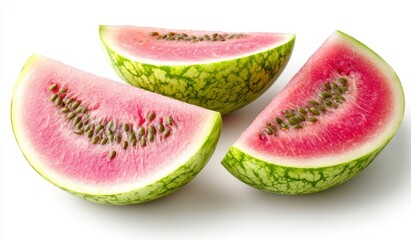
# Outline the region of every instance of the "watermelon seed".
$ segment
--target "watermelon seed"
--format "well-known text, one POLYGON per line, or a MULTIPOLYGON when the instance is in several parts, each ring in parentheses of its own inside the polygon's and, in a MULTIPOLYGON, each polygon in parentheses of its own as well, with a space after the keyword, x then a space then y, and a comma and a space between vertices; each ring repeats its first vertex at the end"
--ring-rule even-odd
POLYGON ((266 125, 265 130, 269 135, 272 135, 273 133, 273 129, 271 127, 267 126, 266 125))
POLYGON ((84 131, 80 129, 77 129, 73 132, 76 134, 80 135, 84 134, 84 131))
POLYGON ((126 141, 124 141, 122 145, 122 147, 124 150, 127 149, 128 145, 128 142, 126 141))
POLYGON ((66 107, 62 108, 61 112, 64 113, 66 113, 70 111, 70 109, 66 107))
POLYGON ((148 120, 151 121, 155 118, 155 111, 154 113, 153 111, 149 113, 148 116, 148 120))
POLYGON ((315 115, 319 115, 320 114, 317 108, 313 107, 310 107, 310 111, 315 115))
POLYGON ((142 138, 140 142, 140 145, 143 147, 147 146, 146 145, 146 138, 142 138))
POLYGON ((107 125, 107 129, 111 131, 111 129, 113 126, 113 120, 111 120, 107 125))
POLYGON ((174 121, 172 117, 170 116, 168 116, 166 120, 166 121, 168 125, 172 125, 174 121))
POLYGON ((108 139, 107 138, 103 138, 101 142, 100 143, 101 145, 105 145, 108 141, 108 139))
POLYGON ((150 133, 155 134, 156 132, 155 127, 153 125, 149 125, 148 129, 150 133))
POLYGON ((341 89, 345 92, 349 91, 348 90, 348 87, 346 86, 342 86, 341 89))
POLYGON ((131 132, 129 139, 131 143, 135 138, 136 140, 136 136, 133 130, 132 133, 131 132))
POLYGON ((326 110, 324 106, 322 105, 321 105, 317 106, 317 107, 320 111, 325 112, 326 110))
POLYGON ((100 124, 97 124, 97 128, 96 126, 95 131, 97 134, 102 128, 103 130, 104 126, 100 124))
POLYGON ((145 128, 143 127, 139 127, 138 130, 139 137, 141 137, 145 135, 145 128))
POLYGON ((94 135, 94 131, 95 130, 92 129, 88 130, 87 134, 88 138, 90 138, 94 135))
POLYGON ((344 86, 348 85, 347 84, 347 80, 344 78, 339 78, 338 81, 344 86))
POLYGON ((67 105, 73 102, 73 99, 71 98, 66 98, 65 102, 67 105))
POLYGON ((288 129, 288 125, 286 123, 282 123, 281 126, 282 128, 287 129, 288 129))
POLYGON ((65 94, 67 91, 67 89, 63 88, 59 90, 60 95, 61 94, 65 94))
POLYGON ((329 107, 332 105, 332 102, 328 100, 326 100, 325 99, 324 104, 329 107))
POLYGON ((75 101, 74 101, 71 106, 73 110, 74 109, 78 109, 76 108, 81 104, 79 102, 75 101))
POLYGON ((277 117, 276 116, 275 120, 277 123, 281 125, 281 123, 283 123, 282 119, 281 119, 277 117))
POLYGON ((58 96, 58 94, 55 94, 51 96, 50 99, 51 101, 55 101, 58 96))
POLYGON ((166 129, 164 132, 164 137, 167 138, 170 134, 170 129, 166 129))
POLYGON ((301 121, 305 121, 306 119, 302 113, 297 113, 296 115, 301 121))
POLYGON ((158 36, 159 35, 158 32, 150 32, 149 35, 152 36, 158 36))
POLYGON ((135 140, 134 138, 131 142, 131 143, 133 147, 136 146, 137 142, 136 138, 135 140))
POLYGON ((107 136, 111 143, 112 142, 114 141, 114 135, 107 135, 107 136))
POLYGON ((76 126, 77 129, 81 129, 83 127, 83 123, 81 122, 79 122, 76 126))
POLYGON ((69 114, 68 112, 67 119, 71 120, 72 119, 76 116, 76 114, 72 112, 70 112, 69 114))
POLYGON ((115 141, 118 143, 120 143, 122 138, 121 134, 117 133, 116 135, 115 133, 115 141))
POLYGON ((323 99, 325 99, 331 97, 331 94, 328 92, 323 92, 318 95, 323 99))
POLYGON ((298 112, 304 115, 308 114, 307 113, 307 111, 303 108, 298 108, 298 112))
POLYGON ((76 125, 81 121, 81 117, 79 116, 77 116, 74 121, 74 125, 76 125))
POLYGON ((284 116, 284 117, 288 119, 289 118, 293 117, 293 114, 289 113, 285 113, 284 116))
POLYGON ((127 132, 131 129, 130 128, 128 124, 126 122, 124 125, 124 131, 127 132))
POLYGON ((53 91, 57 88, 57 84, 55 83, 51 85, 50 84, 49 91, 53 91))
POLYGON ((112 160, 116 155, 116 151, 111 151, 109 154, 108 158, 110 159, 108 160, 112 160))
POLYGON ((330 91, 332 89, 330 83, 329 84, 328 82, 324 84, 324 88, 326 91, 330 91))
POLYGON ((98 136, 94 136, 92 139, 92 144, 97 144, 97 143, 100 139, 101 138, 97 135, 98 136))
POLYGON ((154 135, 151 131, 148 135, 148 140, 151 142, 153 142, 154 138, 154 135))
POLYGON ((315 100, 310 100, 308 103, 314 106, 318 106, 320 104, 315 100))
POLYGON ((302 129, 302 126, 299 124, 297 124, 292 127, 295 129, 302 129))
POLYGON ((311 117, 307 119, 309 120, 308 121, 312 122, 316 122, 319 120, 315 117, 311 117))
POLYGON ((294 125, 299 124, 300 120, 296 117, 292 117, 288 119, 288 123, 291 125, 294 125))
POLYGON ((164 126, 160 121, 157 125, 157 128, 159 132, 163 132, 164 130, 164 126))

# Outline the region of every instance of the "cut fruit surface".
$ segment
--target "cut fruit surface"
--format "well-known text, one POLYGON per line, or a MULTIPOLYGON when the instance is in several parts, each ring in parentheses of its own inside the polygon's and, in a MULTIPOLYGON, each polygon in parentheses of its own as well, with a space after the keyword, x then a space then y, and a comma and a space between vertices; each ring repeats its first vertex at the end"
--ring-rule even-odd
POLYGON ((285 67, 291 54, 296 36, 292 34, 270 33, 232 33, 186 30, 176 30, 157 28, 129 26, 100 26, 100 37, 109 58, 118 74, 126 81, 133 85, 190 103, 221 112, 225 114, 242 107, 254 100, 269 88, 279 76, 285 67))
POLYGON ((106 79, 87 73, 53 60, 34 54, 26 63, 15 85, 12 101, 12 125, 18 143, 27 160, 38 173, 54 184, 76 195, 98 203, 127 204, 149 201, 166 195, 178 189, 192 179, 204 166, 212 155, 218 140, 221 128, 221 117, 219 113, 106 79))
POLYGON ((227 154, 222 163, 232 174, 244 182, 258 188, 268 191, 287 194, 309 193, 323 190, 344 182, 357 174, 370 163, 385 146, 398 130, 404 115, 404 96, 401 84, 394 70, 374 52, 355 39, 338 31, 331 36, 325 42, 285 87, 242 134, 227 154))

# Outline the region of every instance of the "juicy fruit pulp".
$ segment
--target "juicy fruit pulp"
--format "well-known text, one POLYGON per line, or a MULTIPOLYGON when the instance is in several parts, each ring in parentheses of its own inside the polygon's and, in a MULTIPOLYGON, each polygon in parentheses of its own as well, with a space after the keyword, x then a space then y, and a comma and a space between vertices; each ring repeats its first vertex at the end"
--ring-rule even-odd
POLYGON ((400 126, 404 112, 404 97, 401 83, 392 68, 374 52, 361 43, 344 33, 337 31, 324 43, 273 101, 266 108, 232 146, 222 162, 226 169, 243 182, 260 189, 272 192, 286 194, 296 194, 318 192, 342 183, 356 175, 370 163, 386 145, 400 126))
POLYGON ((125 26, 100 26, 100 37, 114 68, 123 79, 133 85, 139 87, 226 114, 244 106, 256 99, 272 85, 284 69, 291 55, 295 39, 294 34, 254 33, 221 33, 201 31, 175 30, 125 26))
POLYGON ((219 113, 188 104, 153 93, 98 77, 44 57, 33 55, 26 63, 15 85, 12 102, 12 122, 15 135, 21 149, 28 161, 37 172, 54 184, 74 194, 94 202, 116 204, 129 204, 149 201, 166 195, 178 189, 192 179, 205 165, 214 151, 221 129, 221 117, 219 113))

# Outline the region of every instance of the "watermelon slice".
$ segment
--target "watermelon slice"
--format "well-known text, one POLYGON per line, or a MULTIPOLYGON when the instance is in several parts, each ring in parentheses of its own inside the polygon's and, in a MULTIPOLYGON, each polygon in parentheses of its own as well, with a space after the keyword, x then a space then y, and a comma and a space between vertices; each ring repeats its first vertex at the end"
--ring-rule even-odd
POLYGON ((13 92, 11 113, 13 129, 18 143, 24 155, 33 168, 42 176, 59 187, 85 199, 99 203, 118 204, 130 204, 148 201, 164 196, 180 188, 194 177, 205 165, 215 149, 221 129, 221 117, 219 113, 106 79, 81 71, 58 62, 38 55, 33 55, 26 63, 17 81, 13 92))
POLYGON ((100 26, 100 37, 114 68, 123 79, 133 85, 190 103, 221 112, 225 114, 242 107, 253 101, 269 88, 279 76, 285 67, 291 55, 295 39, 295 34, 265 33, 231 33, 185 30, 176 30, 146 27, 124 26, 100 26))
POLYGON ((404 95, 400 81, 393 69, 379 56, 357 40, 341 32, 337 31, 324 43, 287 85, 243 133, 230 149, 222 163, 229 172, 242 181, 252 186, 266 191, 284 194, 298 194, 318 192, 340 184, 356 175, 370 163, 386 145, 398 130, 404 116, 404 95))

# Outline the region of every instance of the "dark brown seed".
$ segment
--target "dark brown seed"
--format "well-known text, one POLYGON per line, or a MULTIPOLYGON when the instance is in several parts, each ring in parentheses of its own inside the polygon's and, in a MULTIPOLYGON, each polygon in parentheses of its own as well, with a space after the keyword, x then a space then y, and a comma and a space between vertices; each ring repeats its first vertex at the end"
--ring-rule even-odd
POLYGON ((332 89, 330 83, 326 83, 324 84, 324 88, 326 91, 330 91, 332 89))
POLYGON ((140 142, 140 145, 143 147, 147 146, 146 145, 146 139, 144 138, 142 138, 140 142))
POLYGON ((159 132, 163 132, 164 130, 164 126, 160 121, 157 125, 157 128, 159 132))
POLYGON ((122 137, 120 133, 116 133, 118 134, 115 134, 115 140, 118 144, 119 142, 120 144, 122 137))
POLYGON ((319 120, 315 117, 311 117, 307 119, 308 121, 312 122, 316 122, 319 120))
POLYGON ((62 102, 62 98, 60 96, 56 96, 58 97, 55 99, 55 106, 59 106, 62 102))
POLYGON ((139 138, 140 137, 145 136, 145 128, 143 127, 139 127, 137 131, 138 131, 139 138))
POLYGON ((81 117, 79 116, 77 116, 74 121, 74 123, 73 121, 74 125, 78 124, 81 120, 81 117))
POLYGON ((95 132, 98 133, 102 128, 103 130, 104 126, 100 124, 97 124, 95 128, 95 132))
POLYGON ((150 132, 147 137, 148 137, 148 139, 151 143, 154 139, 154 134, 150 132))
POLYGON ((134 138, 131 142, 132 146, 135 147, 137 143, 137 140, 135 139, 134 138))
POLYGON ((116 154, 116 151, 110 151, 109 155, 108 156, 109 160, 113 160, 111 159, 115 158, 116 154))
POLYGON ((61 112, 64 113, 66 113, 70 111, 70 109, 66 107, 62 108, 61 112))
POLYGON ((210 36, 206 34, 206 35, 203 36, 203 38, 207 41, 211 40, 210 39, 210 36))
POLYGON ((75 101, 74 101, 71 106, 72 109, 77 109, 77 107, 81 104, 79 102, 75 101))
POLYGON ((318 95, 323 99, 327 99, 325 98, 331 97, 331 94, 328 92, 323 92, 318 95))
POLYGON ((177 35, 176 34, 175 32, 170 32, 166 35, 173 36, 177 35))
POLYGON ((170 132, 171 134, 170 129, 165 129, 164 133, 163 134, 163 135, 166 139, 170 134, 170 132))
POLYGON ((58 96, 59 98, 58 94, 55 94, 51 96, 50 99, 51 101, 55 101, 57 98, 58 96))
POLYGON ((267 134, 272 135, 273 133, 273 129, 271 127, 267 126, 266 128, 265 126, 265 132, 267 132, 267 134))
POLYGON ((66 98, 65 102, 67 105, 73 102, 73 99, 71 98, 66 98))
POLYGON ((292 127, 295 129, 302 129, 302 125, 298 124, 297 124, 292 127))
POLYGON ((124 125, 124 131, 128 132, 130 129, 129 125, 126 123, 124 125))
POLYGON ((332 102, 328 100, 326 100, 325 99, 324 104, 329 107, 332 105, 332 102))
POLYGON ((325 112, 326 110, 324 106, 322 105, 321 105, 317 106, 317 107, 320 111, 325 112))
POLYGON ((174 122, 173 118, 170 116, 168 116, 166 120, 166 122, 168 125, 172 125, 174 122))
POLYGON ((148 129, 150 133, 155 134, 156 132, 156 130, 154 126, 153 125, 149 125, 148 129))
POLYGON ((347 86, 343 86, 341 87, 342 91, 347 92, 348 91, 348 87, 347 86))
POLYGON ((316 106, 320 104, 315 100, 310 100, 308 103, 314 106, 316 106))
POLYGON ((67 89, 63 88, 59 90, 60 95, 61 94, 65 94, 67 91, 67 89))
POLYGON ((75 131, 74 129, 74 133, 80 135, 84 134, 84 131, 80 129, 76 129, 75 131))
POLYGON ((76 126, 77 129, 82 129, 83 125, 82 121, 81 123, 80 121, 76 126))
POLYGON ((90 130, 91 129, 91 125, 86 125, 84 129, 86 132, 90 130))
POLYGON ((285 112, 284 117, 288 119, 289 118, 293 117, 294 115, 290 113, 286 113, 285 112))
POLYGON ((150 32, 149 35, 152 36, 158 36, 159 35, 158 32, 150 32))
POLYGON ((305 115, 307 114, 307 111, 303 108, 298 108, 298 112, 305 115))
POLYGON ((151 121, 155 118, 155 112, 150 112, 148 115, 148 120, 151 121))
POLYGON ((290 125, 295 125, 299 123, 300 121, 301 120, 296 117, 292 117, 287 120, 290 125))
POLYGON ((49 87, 49 91, 53 91, 57 88, 57 84, 53 84, 49 87))
POLYGON ((122 148, 125 150, 128 146, 128 142, 126 141, 125 140, 122 144, 122 148))
POLYGON ((99 143, 102 145, 103 145, 107 144, 108 140, 107 138, 103 138, 101 142, 99 143))
POLYGON ((74 112, 71 112, 67 114, 67 119, 71 120, 72 119, 77 116, 76 115, 74 112))
POLYGON ((87 133, 88 138, 91 138, 94 134, 94 130, 92 129, 90 129, 87 133))
POLYGON ((88 108, 87 107, 83 107, 82 110, 83 115, 84 114, 88 112, 88 108))
POLYGON ((216 37, 220 34, 217 33, 214 33, 213 32, 212 37, 216 37))
POLYGON ((92 139, 92 144, 97 144, 100 139, 101 138, 97 135, 98 136, 94 136, 92 139))
POLYGON ((310 111, 315 115, 319 115, 320 114, 317 108, 313 107, 310 107, 310 111))
POLYGON ((344 78, 339 78, 338 81, 344 86, 348 85, 347 84, 347 80, 344 78))
POLYGON ((282 119, 281 119, 277 117, 276 116, 275 120, 277 123, 278 124, 279 124, 283 123, 282 119))
POLYGON ((300 120, 301 121, 305 121, 306 120, 305 116, 301 113, 297 113, 296 115, 300 120))

